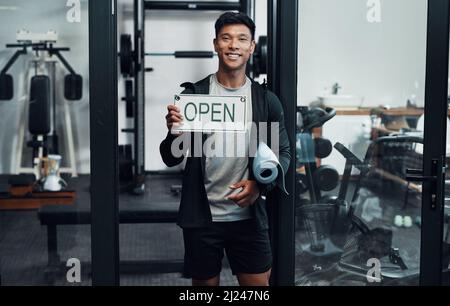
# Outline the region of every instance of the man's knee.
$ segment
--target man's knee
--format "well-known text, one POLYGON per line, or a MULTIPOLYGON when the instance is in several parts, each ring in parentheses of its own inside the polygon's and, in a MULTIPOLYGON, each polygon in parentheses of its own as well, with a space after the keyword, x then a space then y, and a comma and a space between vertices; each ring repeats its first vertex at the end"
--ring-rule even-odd
POLYGON ((239 284, 242 286, 269 286, 270 274, 271 276, 271 270, 267 272, 260 274, 239 274, 238 276, 239 284))
POLYGON ((216 277, 206 280, 197 280, 193 279, 192 281, 192 285, 196 287, 210 287, 219 286, 220 282, 220 276, 216 276, 216 277))

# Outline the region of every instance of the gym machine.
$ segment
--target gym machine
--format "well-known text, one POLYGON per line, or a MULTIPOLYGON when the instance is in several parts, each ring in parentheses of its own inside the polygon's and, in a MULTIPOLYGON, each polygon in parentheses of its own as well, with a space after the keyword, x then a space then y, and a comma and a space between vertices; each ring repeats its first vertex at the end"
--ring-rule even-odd
POLYGON ((336 111, 331 108, 324 109, 319 107, 311 109, 304 107, 297 107, 299 125, 297 128, 297 160, 299 163, 298 167, 304 167, 304 174, 299 172, 296 177, 297 187, 299 194, 309 191, 310 199, 311 203, 319 203, 322 199, 322 191, 329 192, 337 187, 339 180, 339 174, 333 167, 324 165, 317 167, 316 158, 323 159, 327 157, 331 154, 333 147, 330 140, 320 137, 313 137, 313 130, 322 126, 336 115, 336 111))
POLYGON ((7 44, 5 48, 14 48, 18 49, 0 72, 0 100, 11 100, 14 94, 13 77, 7 72, 14 64, 21 55, 26 55, 30 47, 36 54, 37 57, 40 51, 46 51, 51 58, 54 54, 58 58, 70 74, 65 76, 64 85, 64 94, 66 99, 71 101, 80 100, 82 96, 82 77, 78 75, 62 55, 61 52, 70 51, 70 48, 53 47, 57 40, 57 35, 55 31, 50 31, 45 34, 40 34, 32 33, 22 30, 17 33, 17 44, 7 44))
MULTIPOLYGON (((121 159, 119 163, 121 179, 132 181, 131 185, 125 186, 122 190, 130 191, 135 194, 144 194, 145 190, 145 121, 144 117, 145 111, 145 73, 152 72, 153 68, 145 68, 145 58, 151 56, 166 56, 178 59, 183 58, 214 58, 215 53, 211 51, 181 51, 157 53, 145 52, 145 11, 154 10, 217 11, 241 11, 254 18, 254 0, 242 0, 237 2, 177 1, 152 1, 134 0, 134 49, 131 35, 123 33, 120 37, 120 70, 125 80, 125 97, 121 99, 126 103, 126 117, 135 119, 133 128, 122 129, 123 133, 134 134, 134 154, 130 154, 132 150, 129 146, 120 146, 121 159), (131 161, 130 155, 134 155, 131 161), (129 169, 132 165, 133 170, 129 169)), ((263 36, 258 39, 257 49, 249 64, 248 75, 253 78, 267 73, 267 37, 263 36)))
POLYGON ((0 100, 13 100, 14 93, 13 78, 8 71, 21 55, 27 55, 30 47, 37 57, 33 60, 35 74, 30 81, 29 106, 24 108, 21 128, 19 128, 18 154, 16 171, 19 175, 10 177, 10 189, 8 194, 2 194, 0 198, 1 208, 34 209, 43 204, 73 203, 74 194, 70 192, 62 194, 53 194, 46 192, 43 187, 49 168, 53 168, 53 177, 61 172, 71 173, 73 177, 77 176, 75 158, 75 154, 70 117, 67 104, 64 100, 65 114, 65 129, 69 150, 70 168, 59 168, 60 159, 59 154, 58 136, 56 132, 56 61, 51 57, 56 56, 63 65, 69 71, 64 80, 64 96, 66 100, 80 100, 82 96, 82 77, 78 75, 62 55, 61 52, 70 51, 69 48, 54 47, 57 40, 57 34, 53 31, 41 34, 22 30, 17 33, 17 44, 6 44, 7 48, 18 49, 0 72, 0 100), (22 147, 26 121, 33 139, 26 144, 33 149, 32 158, 33 168, 22 168, 22 147), (47 65, 51 76, 38 74, 38 66, 43 63, 47 65), (39 56, 44 54, 48 54, 45 58, 39 56), (49 135, 53 126, 52 135, 49 135), (28 110, 28 121, 26 119, 28 110))
POLYGON ((386 281, 394 282, 398 279, 412 276, 417 272, 410 269, 400 255, 399 249, 392 246, 393 232, 389 229, 380 227, 371 229, 355 214, 357 208, 355 205, 363 179, 380 171, 371 162, 378 146, 388 143, 395 143, 399 144, 422 143, 421 139, 414 137, 394 136, 380 138, 373 142, 367 151, 365 158, 361 160, 343 145, 337 142, 334 146, 328 140, 319 138, 313 139, 313 129, 321 127, 335 116, 335 111, 330 108, 322 109, 316 108, 298 107, 299 123, 297 139, 297 154, 299 162, 298 168, 304 168, 304 174, 298 174, 296 184, 297 198, 296 215, 302 222, 298 225, 305 231, 307 244, 302 244, 305 258, 315 266, 311 267, 306 266, 306 274, 296 281, 297 285, 304 285, 313 278, 321 279, 321 274, 330 270, 321 268, 327 264, 334 268, 336 263, 339 271, 365 278, 368 270, 366 263, 369 258, 386 258, 385 266, 382 270, 382 274, 386 281), (342 178, 329 166, 317 166, 316 158, 326 158, 334 148, 344 157, 346 162, 342 178), (359 175, 352 196, 347 196, 351 176, 353 169, 359 169, 359 175), (337 187, 340 179, 338 196, 321 195, 323 191, 331 191, 337 187), (309 199, 301 197, 309 190, 309 199), (320 167, 326 167, 327 171, 321 172, 320 167))
POLYGON ((131 35, 121 35, 120 40, 120 51, 119 55, 121 72, 125 80, 125 95, 122 99, 126 104, 126 117, 134 119, 134 126, 131 128, 123 129, 122 133, 133 134, 134 138, 134 146, 119 146, 119 174, 121 182, 131 183, 121 187, 121 191, 129 191, 137 195, 143 195, 145 192, 145 71, 145 55, 144 51, 145 43, 145 13, 143 0, 134 0, 134 52, 132 49, 132 44, 131 35))
POLYGON ((361 232, 367 232, 368 228, 353 214, 353 207, 347 203, 347 193, 353 168, 358 169, 363 177, 370 169, 342 144, 338 143, 333 146, 330 140, 319 137, 314 137, 314 129, 320 128, 336 115, 336 111, 331 108, 319 108, 297 107, 298 119, 296 151, 298 162, 296 180, 296 214, 303 222, 307 234, 310 245, 305 247, 305 251, 316 257, 324 257, 342 254, 347 238, 352 226, 356 226, 361 232), (346 160, 345 169, 342 178, 334 167, 326 165, 319 165, 316 159, 324 159, 332 153, 334 147, 346 160), (330 196, 326 194, 336 189, 339 185, 338 196, 330 196), (302 195, 309 192, 309 198, 302 195))

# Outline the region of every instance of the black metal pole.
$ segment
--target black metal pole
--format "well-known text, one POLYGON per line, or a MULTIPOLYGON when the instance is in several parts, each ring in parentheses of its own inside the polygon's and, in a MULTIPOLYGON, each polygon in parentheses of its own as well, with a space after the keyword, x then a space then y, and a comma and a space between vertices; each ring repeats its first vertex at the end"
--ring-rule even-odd
MULTIPOLYGON (((432 173, 432 161, 437 160, 439 170, 445 168, 446 144, 446 130, 448 107, 447 97, 448 83, 449 41, 449 0, 444 0, 428 1, 427 55, 426 74, 425 105, 424 165, 424 175, 429 177, 432 173)), ((440 285, 442 273, 442 255, 444 203, 444 173, 439 171, 437 182, 423 182, 421 250, 420 269, 421 274, 420 285, 440 285), (436 200, 432 200, 433 193, 437 196, 436 200), (433 192, 433 188, 438 189, 433 192)))
POLYGON ((118 187, 118 105, 117 68, 116 1, 106 0, 90 0, 89 5, 89 51, 90 111, 91 169, 91 215, 92 285, 120 285, 119 262, 119 244, 118 187))
POLYGON ((225 2, 203 1, 145 1, 145 10, 198 10, 221 11, 241 11, 241 6, 239 2, 225 2))
POLYGON ((296 126, 297 92, 298 32, 298 0, 268 0, 269 24, 268 34, 269 44, 269 62, 268 73, 269 87, 280 99, 283 106, 285 123, 290 141, 292 158, 286 178, 286 186, 289 196, 279 194, 270 198, 269 205, 272 213, 271 220, 273 228, 271 232, 274 250, 274 267, 272 283, 278 286, 293 285, 295 281, 295 164, 296 126))
POLYGON ((134 115, 135 121, 134 148, 135 180, 135 193, 142 194, 145 189, 145 48, 145 19, 144 0, 134 0, 134 27, 135 59, 134 84, 135 88, 134 92, 135 102, 135 111, 134 115))
POLYGON ((52 72, 52 94, 53 114, 53 123, 52 144, 52 154, 59 154, 59 145, 58 136, 56 130, 57 123, 56 118, 56 64, 55 62, 51 62, 52 72))
POLYGON ((8 61, 4 68, 1 70, 0 75, 3 75, 7 73, 7 72, 10 68, 13 65, 20 55, 25 54, 27 53, 25 47, 24 50, 20 50, 16 51, 12 58, 8 61))
POLYGON ((77 74, 76 73, 75 71, 62 55, 61 56, 60 51, 52 51, 51 54, 53 54, 57 56, 63 64, 66 69, 73 75, 77 74))

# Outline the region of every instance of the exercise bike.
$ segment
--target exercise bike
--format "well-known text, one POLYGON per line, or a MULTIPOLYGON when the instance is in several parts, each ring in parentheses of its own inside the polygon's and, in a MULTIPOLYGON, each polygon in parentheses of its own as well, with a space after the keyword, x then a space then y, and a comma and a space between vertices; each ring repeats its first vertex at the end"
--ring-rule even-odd
MULTIPOLYGON (((331 108, 316 108, 298 107, 297 154, 297 175, 296 179, 297 203, 296 209, 298 217, 302 218, 311 242, 310 246, 306 246, 305 250, 312 253, 316 256, 325 256, 337 253, 341 253, 345 243, 345 234, 351 224, 351 218, 353 211, 346 198, 353 168, 357 169, 363 174, 368 170, 364 163, 342 144, 338 143, 333 147, 331 141, 322 137, 314 136, 314 129, 323 127, 328 122, 335 117, 336 111, 331 108), (317 159, 323 159, 331 155, 333 148, 339 152, 346 160, 345 170, 341 182, 339 172, 330 165, 318 165, 317 159), (337 197, 329 194, 338 187, 340 183, 337 197), (304 197, 307 192, 310 197, 304 197), (308 220, 312 222, 304 222, 308 220)), ((357 220, 357 225, 365 229, 364 225, 357 220)))
POLYGON ((304 275, 296 283, 303 284, 314 274, 323 275, 332 270, 336 273, 347 271, 345 266, 340 266, 342 258, 355 249, 362 258, 389 256, 391 263, 401 268, 403 263, 396 249, 392 249, 392 231, 380 228, 370 229, 355 213, 355 201, 358 197, 361 181, 371 170, 371 166, 366 160, 362 161, 341 143, 337 143, 333 146, 329 140, 314 136, 313 129, 322 127, 336 115, 335 110, 329 108, 325 109, 298 107, 299 122, 297 140, 297 158, 299 162, 297 166, 297 203, 296 207, 297 227, 300 231, 298 241, 301 265, 305 268, 304 275), (322 159, 330 155, 334 147, 345 159, 345 166, 342 178, 333 167, 324 165, 317 166, 316 158, 322 159), (354 169, 359 170, 359 177, 352 196, 348 197, 351 176, 354 169), (339 184, 337 196, 332 196, 329 192, 335 190, 339 184), (307 192, 310 197, 304 197, 307 192))
POLYGON ((394 247, 392 241, 393 233, 389 228, 379 227, 372 229, 355 214, 358 203, 357 199, 364 184, 364 179, 380 172, 379 168, 371 162, 374 154, 381 154, 377 149, 379 145, 392 142, 405 145, 409 142, 421 143, 417 139, 409 137, 388 137, 380 138, 373 142, 367 151, 365 158, 361 160, 339 142, 333 146, 346 160, 345 169, 340 182, 338 196, 322 196, 320 186, 314 179, 314 173, 317 154, 313 154, 313 135, 311 127, 321 126, 334 117, 332 109, 320 110, 301 109, 300 115, 306 118, 306 124, 299 128, 297 154, 302 162, 308 162, 304 166, 304 174, 300 178, 305 180, 307 187, 303 192, 309 191, 311 197, 307 200, 302 200, 298 197, 297 216, 301 221, 301 232, 308 243, 301 244, 300 262, 304 269, 301 277, 297 279, 296 284, 301 285, 328 282, 329 285, 346 283, 367 284, 367 274, 370 268, 367 264, 368 260, 372 258, 380 259, 381 265, 381 278, 384 284, 392 284, 413 283, 418 277, 417 269, 402 258, 400 250, 394 247), (359 178, 354 185, 354 191, 352 197, 347 197, 350 180, 353 169, 359 169, 359 178), (316 122, 310 123, 312 117, 316 122))

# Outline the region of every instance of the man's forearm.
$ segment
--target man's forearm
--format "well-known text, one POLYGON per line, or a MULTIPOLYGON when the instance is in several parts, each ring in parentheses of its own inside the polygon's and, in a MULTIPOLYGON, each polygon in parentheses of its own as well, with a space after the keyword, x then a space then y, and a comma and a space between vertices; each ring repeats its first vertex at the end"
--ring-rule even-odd
POLYGON ((175 157, 172 153, 172 149, 173 143, 177 137, 173 135, 169 132, 165 140, 161 143, 160 148, 160 153, 164 163, 169 167, 174 167, 182 163, 184 159, 184 156, 178 157, 180 158, 175 157))

